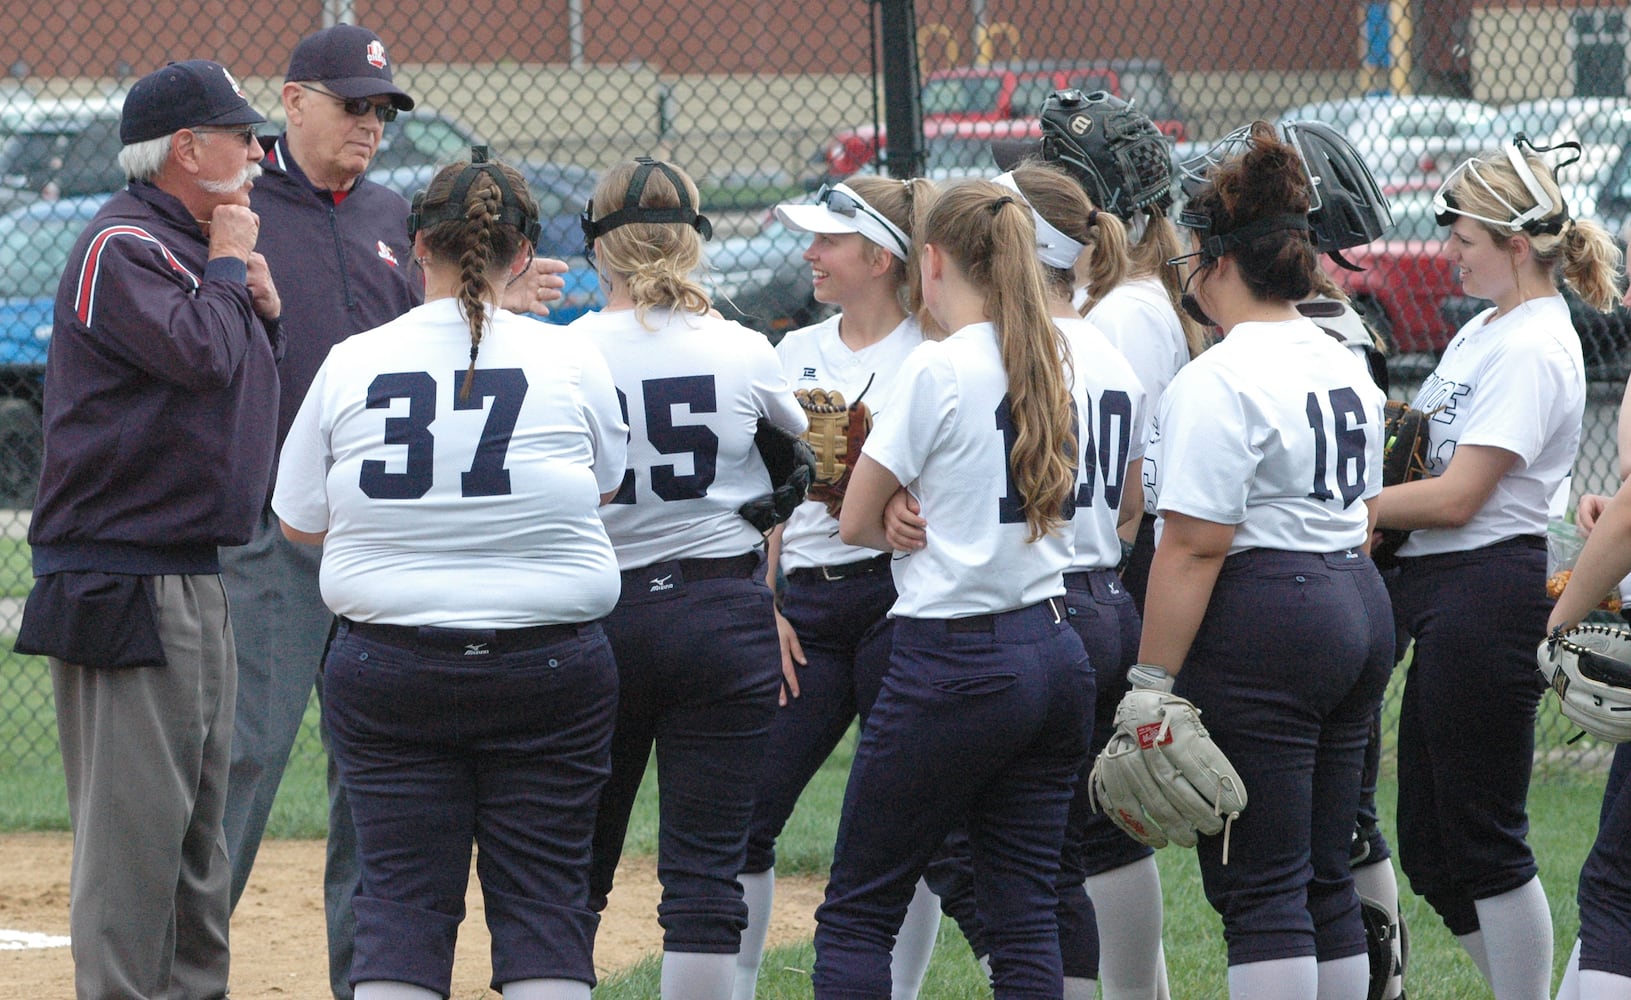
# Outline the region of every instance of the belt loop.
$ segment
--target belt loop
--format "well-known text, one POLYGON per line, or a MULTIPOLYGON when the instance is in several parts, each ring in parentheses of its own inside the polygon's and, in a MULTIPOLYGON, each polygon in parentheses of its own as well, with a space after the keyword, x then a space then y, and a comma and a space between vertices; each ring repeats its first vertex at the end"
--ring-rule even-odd
POLYGON ((841 576, 836 576, 832 574, 831 567, 827 565, 823 565, 819 567, 823 580, 830 582, 839 580, 845 578, 841 576))
POLYGON ((1061 607, 1062 603, 1059 598, 1051 597, 1046 600, 1054 617, 1054 624, 1059 624, 1063 619, 1063 613, 1061 607))

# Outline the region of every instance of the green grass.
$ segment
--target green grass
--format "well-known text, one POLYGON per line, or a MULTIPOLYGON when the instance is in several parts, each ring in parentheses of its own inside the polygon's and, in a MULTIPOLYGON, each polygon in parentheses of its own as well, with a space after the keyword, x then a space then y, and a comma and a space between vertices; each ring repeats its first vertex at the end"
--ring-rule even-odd
POLYGON ((0 597, 25 598, 32 588, 33 576, 30 548, 24 539, 0 536, 0 597))
MULTIPOLYGON (((1530 797, 1531 837, 1554 914, 1554 957, 1560 971, 1577 930, 1574 891, 1579 868, 1594 838, 1603 782, 1602 753, 1588 744, 1568 745, 1569 730, 1558 723, 1555 705, 1545 703, 1537 738, 1541 753, 1530 797)), ((67 829, 67 815, 60 762, 57 756, 49 674, 43 659, 0 654, 0 830, 67 829)), ((1220 920, 1205 901, 1193 852, 1170 847, 1156 855, 1163 879, 1169 969, 1173 995, 1196 1000, 1226 997, 1225 959, 1220 920)), ((847 738, 808 787, 778 846, 778 873, 822 876, 827 870, 854 741, 847 738)), ((1413 995, 1456 1000, 1489 995, 1475 968, 1427 905, 1403 886, 1403 905, 1411 936, 1410 986, 1413 995)), ((321 837, 326 827, 325 765, 317 735, 317 710, 313 701, 274 809, 268 832, 273 837, 321 837)), ((945 921, 923 996, 957 1000, 991 995, 953 922, 945 921)), ((772 950, 765 958, 758 996, 763 1000, 809 998, 813 951, 808 943, 772 950)), ((655 767, 650 769, 637 801, 625 853, 631 857, 650 856, 656 849, 655 767)), ((610 979, 595 991, 597 1000, 632 1000, 656 995, 660 964, 655 958, 610 979)), ((1384 824, 1391 836, 1396 786, 1390 758, 1386 758, 1380 795, 1384 824)), ((1388 704, 1396 707, 1404 671, 1396 672, 1388 704)))

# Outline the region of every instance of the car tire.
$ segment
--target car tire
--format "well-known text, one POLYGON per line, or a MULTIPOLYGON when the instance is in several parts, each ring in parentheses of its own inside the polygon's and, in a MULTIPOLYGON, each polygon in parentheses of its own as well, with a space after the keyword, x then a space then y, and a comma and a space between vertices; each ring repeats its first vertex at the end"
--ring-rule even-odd
POLYGON ((42 424, 39 413, 29 402, 19 399, 0 400, 0 506, 16 508, 31 508, 34 503, 39 481, 43 448, 42 424))

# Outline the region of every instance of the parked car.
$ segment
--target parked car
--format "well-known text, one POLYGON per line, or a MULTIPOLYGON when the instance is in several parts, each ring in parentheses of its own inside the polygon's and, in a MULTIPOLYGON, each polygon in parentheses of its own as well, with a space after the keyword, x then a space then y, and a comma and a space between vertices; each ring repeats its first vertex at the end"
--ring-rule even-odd
POLYGON ((0 211, 41 200, 111 192, 124 187, 125 179, 116 159, 121 148, 118 127, 122 98, 96 98, 34 101, 9 121, 0 142, 0 211))
POLYGON ((1367 96, 1299 106, 1285 111, 1280 120, 1312 120, 1326 123, 1346 134, 1381 185, 1408 184, 1444 174, 1465 157, 1485 151, 1509 136, 1498 136, 1497 110, 1479 102, 1455 98, 1426 96, 1367 96))
POLYGON ((924 121, 995 121, 1037 117, 1047 96, 1057 89, 1075 88, 1086 92, 1105 91, 1129 101, 1154 119, 1161 130, 1179 140, 1186 136, 1180 108, 1174 96, 1170 74, 1162 61, 1151 59, 1117 59, 1097 61, 1038 60, 998 63, 933 71, 923 83, 920 99, 924 121))
POLYGON ((1374 333, 1383 340, 1392 371, 1429 371, 1455 329, 1441 314, 1441 303, 1460 289, 1454 270, 1442 254, 1444 231, 1437 225, 1431 203, 1434 187, 1418 185, 1400 189, 1386 190, 1395 227, 1373 244, 1342 251, 1345 258, 1365 270, 1356 272, 1344 269, 1328 258, 1320 258, 1327 273, 1348 296, 1374 333))
POLYGON ((0 215, 0 505, 31 506, 37 488, 42 445, 41 410, 44 371, 57 287, 73 244, 109 195, 98 195, 35 203, 0 215))
MULTIPOLYGON (((524 175, 540 211, 541 234, 536 249, 539 254, 564 260, 569 264, 563 298, 552 305, 546 321, 562 325, 603 304, 598 277, 586 261, 579 216, 593 192, 596 176, 591 170, 576 165, 520 161, 512 164, 524 175)), ((371 166, 368 177, 410 198, 428 185, 441 166, 468 155, 469 143, 461 139, 461 144, 433 161, 379 170, 371 166)))
MULTIPOLYGON (((1013 120, 969 121, 942 120, 924 123, 925 175, 942 179, 970 175, 974 167, 989 166, 995 174, 995 161, 990 159, 988 148, 992 139, 1040 138, 1040 122, 1033 117, 1013 120)), ((879 149, 887 156, 886 135, 870 126, 861 126, 837 135, 825 148, 823 156, 824 183, 829 183, 862 171, 880 168, 879 149)))
POLYGON ((764 333, 775 344, 788 331, 815 323, 835 310, 815 300, 810 265, 801 256, 810 243, 810 235, 790 229, 772 216, 757 235, 721 238, 709 244, 707 252, 714 304, 722 315, 764 333))
MULTIPOLYGON (((1566 287, 1561 291, 1569 309, 1571 322, 1580 340, 1583 359, 1588 380, 1624 384, 1631 375, 1631 310, 1618 303, 1607 313, 1600 312, 1586 303, 1571 289, 1566 287)), ((1445 322, 1453 332, 1494 304, 1488 300, 1453 294, 1445 299, 1441 307, 1445 322)))

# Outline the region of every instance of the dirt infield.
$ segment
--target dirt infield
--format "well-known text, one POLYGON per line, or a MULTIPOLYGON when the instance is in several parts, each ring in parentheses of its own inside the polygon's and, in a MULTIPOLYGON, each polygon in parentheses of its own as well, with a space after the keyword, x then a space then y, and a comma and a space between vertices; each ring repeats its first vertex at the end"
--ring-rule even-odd
MULTIPOLYGON (((320 1000, 328 995, 321 883, 323 848, 321 841, 266 841, 233 921, 233 999, 243 1000, 320 1000)), ((68 932, 68 886, 71 842, 67 834, 15 834, 0 839, 0 929, 66 936, 68 932)), ((655 922, 655 907, 660 894, 652 859, 625 860, 597 937, 596 963, 601 975, 630 965, 660 949, 660 931, 655 922)), ((72 960, 66 947, 0 951, 0 980, 7 996, 28 997, 72 997, 72 960)), ((472 872, 467 916, 459 937, 453 981, 452 1000, 499 1000, 499 994, 486 989, 489 976, 488 939, 479 890, 472 872)), ((808 938, 814 930, 813 913, 821 898, 822 882, 814 878, 778 878, 776 908, 768 936, 773 945, 808 938)))

